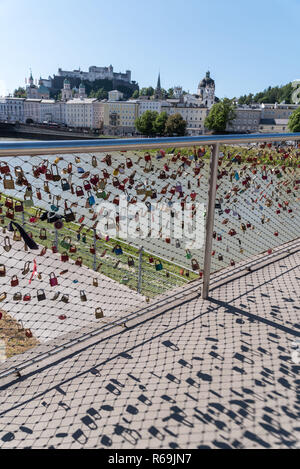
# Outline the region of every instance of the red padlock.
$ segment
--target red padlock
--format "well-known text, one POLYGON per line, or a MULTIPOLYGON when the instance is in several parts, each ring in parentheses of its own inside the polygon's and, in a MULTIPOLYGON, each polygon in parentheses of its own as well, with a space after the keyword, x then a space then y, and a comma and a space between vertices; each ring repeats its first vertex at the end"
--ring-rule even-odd
POLYGON ((133 165, 132 160, 129 158, 127 158, 126 161, 126 165, 128 169, 132 167, 133 165))
POLYGON ((0 165, 0 173, 2 174, 6 174, 10 173, 10 169, 7 163, 5 162, 1 162, 0 165))
POLYGON ((68 254, 66 253, 68 252, 65 252, 61 254, 61 261, 64 262, 68 262, 69 258, 68 254))
POLYGON ((92 175, 92 177, 90 179, 91 184, 96 186, 98 184, 99 180, 99 176, 97 175, 92 175))
POLYGON ((23 203, 20 201, 16 201, 15 204, 15 212, 20 213, 20 212, 24 212, 24 210, 23 203))
POLYGON ((53 287, 58 285, 58 281, 54 273, 53 272, 48 276, 50 277, 49 282, 50 280, 50 286, 53 287))
POLYGON ((84 194, 83 190, 81 186, 77 186, 76 189, 76 195, 79 197, 84 195, 84 194))
POLYGON ((14 275, 11 280, 11 286, 14 287, 18 286, 19 284, 19 283, 18 279, 16 275, 14 275))
POLYGON ((84 185, 84 189, 87 191, 90 191, 92 187, 91 186, 90 182, 86 180, 85 180, 83 184, 84 185))

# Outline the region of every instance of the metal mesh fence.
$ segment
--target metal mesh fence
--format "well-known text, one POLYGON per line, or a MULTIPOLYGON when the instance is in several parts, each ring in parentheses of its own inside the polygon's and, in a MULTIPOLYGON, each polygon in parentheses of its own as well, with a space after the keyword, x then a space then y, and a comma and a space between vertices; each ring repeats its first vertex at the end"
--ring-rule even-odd
POLYGON ((243 260, 248 259, 259 253, 265 253, 266 256, 270 255, 275 247, 299 238, 300 226, 300 151, 293 145, 259 144, 250 148, 245 146, 229 146, 222 148, 219 159, 217 183, 216 206, 213 239, 212 262, 212 271, 217 271, 229 265, 234 266, 243 260))

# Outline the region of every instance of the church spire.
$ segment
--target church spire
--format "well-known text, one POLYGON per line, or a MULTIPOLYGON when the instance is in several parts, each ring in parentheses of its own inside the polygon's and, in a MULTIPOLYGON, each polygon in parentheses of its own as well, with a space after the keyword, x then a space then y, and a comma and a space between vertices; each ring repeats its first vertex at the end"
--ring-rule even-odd
POLYGON ((34 81, 31 68, 30 67, 30 71, 29 84, 32 85, 34 84, 34 81))
POLYGON ((161 85, 160 72, 159 72, 157 84, 157 88, 156 89, 157 91, 161 91, 161 85))

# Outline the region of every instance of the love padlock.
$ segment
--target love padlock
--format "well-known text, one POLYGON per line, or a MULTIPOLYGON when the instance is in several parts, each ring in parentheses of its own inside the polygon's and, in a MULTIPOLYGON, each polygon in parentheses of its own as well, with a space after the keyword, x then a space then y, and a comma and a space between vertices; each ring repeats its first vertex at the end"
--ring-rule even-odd
POLYGON ((61 186, 63 191, 69 191, 70 189, 70 185, 68 181, 64 178, 61 181, 61 186))
POLYGON ((16 275, 14 275, 11 279, 11 286, 14 287, 18 286, 19 285, 19 281, 16 275))
POLYGON ((49 274, 49 276, 50 278, 49 277, 50 286, 53 287, 58 285, 58 281, 54 273, 53 272, 49 274))
POLYGON ((67 209, 65 209, 64 214, 66 222, 72 222, 76 220, 75 216, 71 209, 69 208, 67 209))
POLYGON ((43 289, 39 289, 37 292, 37 299, 39 302, 42 301, 46 300, 46 296, 44 291, 43 289))
POLYGON ((113 252, 117 255, 122 255, 123 253, 122 249, 120 245, 116 245, 113 249, 113 252))
POLYGON ((103 308, 98 307, 97 309, 96 307, 95 313, 95 317, 96 319, 100 319, 104 317, 104 313, 102 309, 103 308))
POLYGON ((61 254, 61 261, 64 262, 68 262, 69 258, 68 254, 66 253, 68 252, 65 252, 61 254))
POLYGON ((99 286, 98 279, 97 278, 93 278, 93 285, 94 287, 98 287, 99 286))
POLYGON ((84 290, 81 290, 80 293, 80 298, 82 302, 86 302, 87 300, 87 298, 84 290))

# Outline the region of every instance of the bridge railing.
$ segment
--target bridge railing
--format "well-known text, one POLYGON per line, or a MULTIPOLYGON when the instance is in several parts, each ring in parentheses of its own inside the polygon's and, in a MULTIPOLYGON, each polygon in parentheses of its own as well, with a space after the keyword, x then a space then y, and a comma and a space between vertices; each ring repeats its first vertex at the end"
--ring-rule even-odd
POLYGON ((203 280, 203 298, 209 297, 210 274, 226 268, 232 269, 260 254, 270 257, 276 248, 299 238, 300 218, 299 204, 300 198, 300 134, 187 137, 178 138, 41 142, 5 142, 0 144, 0 174, 1 178, 0 233, 1 252, 0 269, 0 339, 4 340, 8 357, 89 325, 103 325, 108 318, 122 319, 143 305, 191 281, 203 280))

